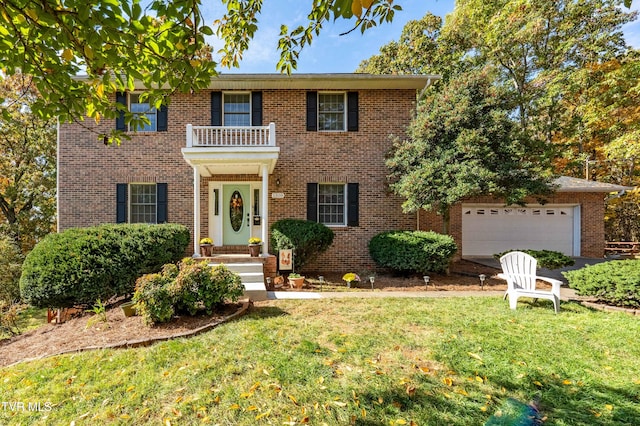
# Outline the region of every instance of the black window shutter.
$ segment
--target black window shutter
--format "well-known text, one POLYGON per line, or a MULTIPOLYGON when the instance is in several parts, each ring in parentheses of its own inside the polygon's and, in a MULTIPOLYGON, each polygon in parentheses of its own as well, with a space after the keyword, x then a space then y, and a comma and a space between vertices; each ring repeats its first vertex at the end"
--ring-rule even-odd
POLYGON ((251 109, 252 107, 251 124, 253 126, 262 126, 263 117, 262 116, 262 92, 252 92, 251 95, 251 109))
MULTIPOLYGON (((124 115, 124 111, 118 111, 118 114, 116 118, 116 130, 126 131, 126 128, 124 115)), ((116 102, 122 105, 126 108, 128 108, 127 103, 127 97, 126 93, 122 92, 116 92, 116 102)))
POLYGON ((318 200, 317 202, 318 184, 316 183, 307 183, 307 220, 317 222, 318 218, 318 200))
POLYGON ((307 107, 307 118, 306 116, 307 131, 317 131, 317 92, 307 92, 306 96, 307 98, 306 103, 307 101, 306 109, 307 107))
POLYGON ((347 183, 347 226, 359 226, 359 183, 347 183))
POLYGON ((167 183, 156 183, 157 199, 157 223, 167 223, 167 212, 168 214, 167 203, 168 196, 167 191, 167 183))
POLYGON ((127 194, 128 184, 117 184, 116 191, 117 212, 116 213, 116 223, 127 223, 127 209, 128 199, 127 194))
POLYGON ((212 91, 211 94, 211 126, 222 126, 222 92, 218 91, 212 91))
POLYGON ((358 131, 359 112, 358 97, 358 92, 347 92, 347 127, 348 131, 358 131))
POLYGON ((157 114, 157 131, 167 131, 168 127, 168 109, 166 105, 162 105, 158 111, 157 114))

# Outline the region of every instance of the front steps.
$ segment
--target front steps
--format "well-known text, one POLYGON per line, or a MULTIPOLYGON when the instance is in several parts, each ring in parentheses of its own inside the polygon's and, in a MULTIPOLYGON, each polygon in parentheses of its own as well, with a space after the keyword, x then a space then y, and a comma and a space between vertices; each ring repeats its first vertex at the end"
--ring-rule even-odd
POLYGON ((260 301, 267 300, 267 291, 266 289, 262 262, 258 262, 252 261, 250 257, 246 256, 246 259, 225 259, 224 256, 218 256, 214 259, 210 259, 209 266, 216 266, 223 264, 231 271, 239 275, 244 288, 244 296, 253 301, 260 301))

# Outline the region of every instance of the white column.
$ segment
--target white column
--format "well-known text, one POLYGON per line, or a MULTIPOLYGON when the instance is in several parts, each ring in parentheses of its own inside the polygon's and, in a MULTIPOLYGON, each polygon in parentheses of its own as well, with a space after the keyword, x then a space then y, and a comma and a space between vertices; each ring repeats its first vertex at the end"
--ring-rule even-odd
POLYGON ((263 246, 262 251, 263 255, 267 255, 269 247, 268 224, 269 215, 268 212, 268 203, 269 199, 268 194, 268 188, 269 176, 268 165, 264 164, 261 166, 262 178, 262 192, 261 190, 262 198, 261 202, 262 208, 262 219, 261 221, 263 246))
POLYGON ((197 166, 193 166, 193 176, 194 184, 193 182, 194 192, 194 221, 193 234, 194 250, 194 254, 200 255, 200 247, 199 243, 200 235, 200 175, 197 166))
POLYGON ((191 124, 187 124, 186 129, 186 147, 189 148, 193 147, 193 127, 191 124))

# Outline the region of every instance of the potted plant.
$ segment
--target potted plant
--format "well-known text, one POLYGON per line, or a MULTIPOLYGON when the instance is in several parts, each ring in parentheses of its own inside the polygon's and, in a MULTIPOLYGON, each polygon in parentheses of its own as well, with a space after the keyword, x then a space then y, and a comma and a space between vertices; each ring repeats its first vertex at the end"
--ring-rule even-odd
POLYGON ((248 242, 249 252, 251 257, 258 257, 260 254, 261 249, 262 241, 260 238, 256 237, 251 237, 248 242))
POLYGON ((347 287, 350 288, 351 288, 351 283, 355 281, 355 282, 359 282, 360 281, 360 277, 356 274, 351 272, 347 273, 342 277, 343 280, 347 282, 347 287))
POLYGON ((297 273, 292 273, 288 275, 289 285, 290 283, 291 288, 295 288, 300 289, 302 288, 304 283, 305 277, 297 273))
POLYGON ((136 303, 132 301, 127 301, 129 302, 122 303, 120 306, 123 311, 124 315, 127 317, 129 317, 137 315, 136 306, 135 308, 136 303))
POLYGON ((201 252, 202 256, 207 257, 211 257, 212 255, 213 243, 211 239, 207 237, 200 239, 200 244, 201 252))

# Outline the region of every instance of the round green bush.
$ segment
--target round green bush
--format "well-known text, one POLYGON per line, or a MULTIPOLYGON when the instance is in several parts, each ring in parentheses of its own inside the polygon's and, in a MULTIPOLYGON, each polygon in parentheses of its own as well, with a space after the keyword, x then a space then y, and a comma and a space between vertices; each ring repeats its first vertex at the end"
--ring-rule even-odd
POLYGON ((452 257, 457 252, 457 247, 452 237, 433 232, 419 231, 389 231, 375 235, 369 243, 369 252, 373 260, 379 267, 388 268, 400 273, 416 273, 441 272, 446 270, 452 257))
POLYGON ((145 323, 150 324, 169 321, 176 312, 185 312, 193 316, 203 310, 208 314, 213 313, 216 307, 228 300, 236 302, 243 293, 244 288, 238 275, 232 272, 224 265, 212 267, 205 261, 196 261, 190 258, 185 258, 178 266, 171 264, 164 266, 161 274, 148 274, 138 279, 133 300, 136 304, 136 308, 142 316, 145 323))
POLYGON ((132 300, 135 304, 136 312, 142 317, 143 321, 146 325, 151 325, 155 323, 169 322, 175 313, 173 299, 168 285, 171 280, 170 275, 155 273, 157 274, 147 274, 139 278, 136 282, 135 292, 132 300))
POLYGON ((277 254, 280 249, 295 249, 294 254, 295 269, 299 270, 329 248, 333 242, 334 234, 332 230, 323 224, 311 221, 296 219, 285 219, 275 222, 271 227, 271 246, 272 253, 277 254))
POLYGON ((50 234, 34 247, 25 260, 20 281, 20 292, 25 302, 37 307, 60 308, 82 305, 90 305, 97 300, 107 300, 115 296, 122 296, 133 293, 136 279, 144 274, 159 271, 164 264, 174 262, 183 257, 190 240, 189 230, 185 226, 172 224, 152 225, 134 225, 124 224, 70 229, 57 234, 50 234))
POLYGON ((493 257, 498 260, 504 255, 512 251, 520 251, 528 254, 536 259, 538 268, 555 269, 574 265, 575 261, 570 257, 558 251, 544 250, 537 250, 522 249, 518 250, 510 250, 496 254, 493 257))
POLYGON ((594 297, 601 301, 614 306, 638 308, 640 304, 640 260, 615 260, 587 266, 577 270, 562 272, 568 281, 570 287, 576 290, 579 295, 594 297))

